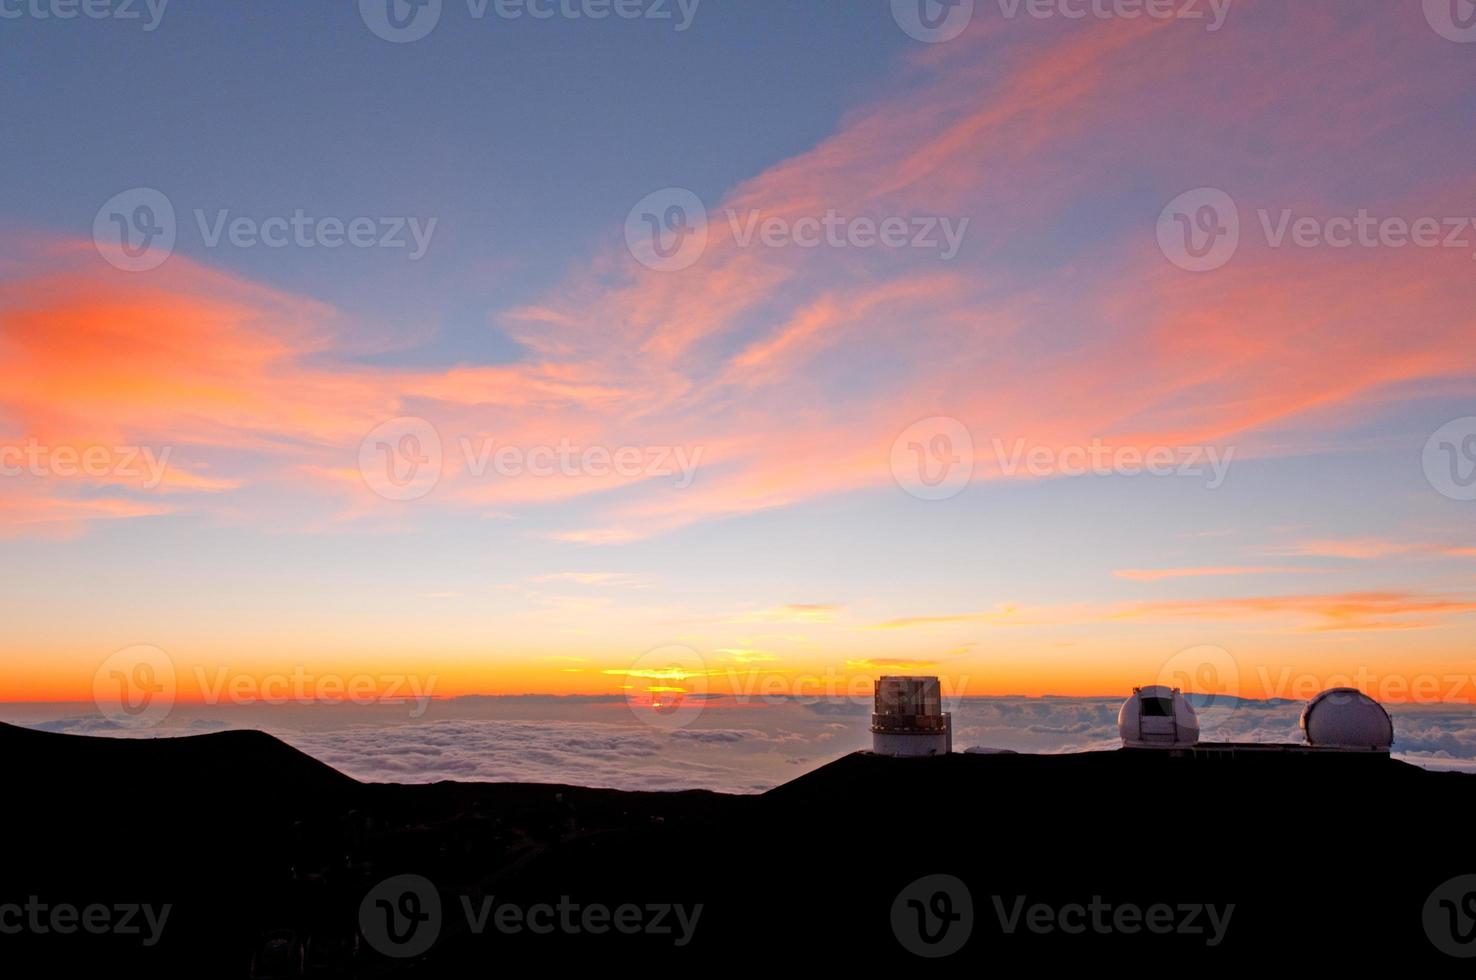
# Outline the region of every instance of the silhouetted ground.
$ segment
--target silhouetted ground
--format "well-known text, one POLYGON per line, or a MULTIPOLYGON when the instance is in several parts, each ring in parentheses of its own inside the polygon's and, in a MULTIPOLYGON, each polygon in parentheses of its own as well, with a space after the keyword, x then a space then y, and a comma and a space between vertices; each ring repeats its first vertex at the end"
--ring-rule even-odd
MULTIPOLYGON (((1476 776, 1428 772, 1382 757, 1339 755, 1182 759, 1143 750, 1065 755, 961 755, 909 761, 854 754, 760 796, 624 792, 529 784, 362 785, 260 732, 229 732, 170 739, 98 739, 0 726, 7 799, 0 817, 6 856, 0 903, 171 908, 152 947, 142 934, 22 932, 0 935, 0 962, 30 967, 6 975, 93 976, 100 966, 127 976, 485 976, 531 965, 634 969, 864 968, 872 972, 927 967, 909 947, 932 953, 959 946, 944 962, 969 968, 1126 967, 1134 972, 1235 962, 1285 972, 1302 964, 1398 962, 1411 975, 1470 973, 1476 962, 1438 951, 1424 920, 1427 900, 1444 881, 1476 872, 1472 838, 1476 776), (929 874, 957 879, 914 886, 929 874)), ((1450 948, 1476 954, 1476 899, 1457 886, 1449 911, 1432 901, 1436 931, 1448 920, 1450 948)))

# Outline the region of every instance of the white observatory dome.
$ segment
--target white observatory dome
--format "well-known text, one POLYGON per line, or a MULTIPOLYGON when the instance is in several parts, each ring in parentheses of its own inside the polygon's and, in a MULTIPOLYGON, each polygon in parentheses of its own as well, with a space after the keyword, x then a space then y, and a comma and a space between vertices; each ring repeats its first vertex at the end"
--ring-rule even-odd
POLYGON ((1393 727, 1391 717, 1377 701, 1353 688, 1335 688, 1320 693, 1309 702, 1301 715, 1300 726, 1309 744, 1315 747, 1325 747, 1388 751, 1393 742, 1393 727))
POLYGON ((1182 747, 1197 744, 1199 736, 1199 723, 1193 707, 1178 689, 1155 685, 1135 689, 1120 709, 1118 721, 1120 734, 1124 745, 1128 747, 1182 747))

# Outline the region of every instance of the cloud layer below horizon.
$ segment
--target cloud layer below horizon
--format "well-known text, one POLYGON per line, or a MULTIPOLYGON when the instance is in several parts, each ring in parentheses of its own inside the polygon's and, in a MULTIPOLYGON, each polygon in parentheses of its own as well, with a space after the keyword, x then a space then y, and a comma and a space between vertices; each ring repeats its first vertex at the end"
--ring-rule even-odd
MULTIPOLYGON (((848 700, 739 704, 720 698, 689 727, 669 729, 638 723, 622 702, 492 698, 437 704, 422 719, 395 718, 381 711, 324 716, 308 708, 255 713, 242 709, 176 713, 167 725, 128 737, 168 737, 226 728, 261 727, 308 754, 359 780, 380 782, 495 781, 558 783, 630 790, 704 789, 739 793, 762 792, 853 751, 869 748, 869 704, 848 700)), ((1119 747, 1116 719, 1120 700, 1095 698, 963 698, 953 705, 956 751, 999 750, 1044 753, 1111 750, 1119 747)), ((1394 757, 1429 769, 1476 772, 1476 708, 1459 706, 1393 707, 1396 735, 1394 757)), ((1203 740, 1302 743, 1297 724, 1302 705, 1292 701, 1246 701, 1202 712, 1203 740)), ((126 734, 96 715, 16 716, 14 705, 5 719, 46 730, 105 735, 126 734)))

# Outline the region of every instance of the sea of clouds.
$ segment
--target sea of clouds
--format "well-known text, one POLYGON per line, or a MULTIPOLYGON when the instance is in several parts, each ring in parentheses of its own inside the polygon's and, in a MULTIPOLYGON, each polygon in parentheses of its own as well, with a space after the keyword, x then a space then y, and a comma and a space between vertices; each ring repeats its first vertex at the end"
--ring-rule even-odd
MULTIPOLYGON (((467 697, 433 702, 422 713, 411 705, 177 705, 163 724, 144 730, 127 730, 80 706, 0 705, 0 720, 50 731, 162 738, 232 728, 260 728, 357 779, 420 784, 445 780, 545 782, 636 790, 706 789, 742 793, 761 792, 869 744, 869 701, 705 698, 696 712, 683 711, 679 720, 628 705, 622 697, 467 697)), ((1052 753, 1116 749, 1118 698, 961 698, 952 703, 956 749, 1052 753)), ((1428 768, 1476 771, 1476 705, 1393 706, 1396 757, 1428 768)), ((1223 699, 1199 707, 1204 741, 1302 742, 1298 724, 1302 702, 1223 699)))

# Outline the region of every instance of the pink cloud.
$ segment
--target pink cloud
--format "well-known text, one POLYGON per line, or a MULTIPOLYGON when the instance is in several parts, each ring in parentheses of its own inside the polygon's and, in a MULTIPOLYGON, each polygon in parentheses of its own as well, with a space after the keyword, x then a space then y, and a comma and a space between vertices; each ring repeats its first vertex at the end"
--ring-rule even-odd
MULTIPOLYGON (((891 442, 919 417, 953 415, 974 432, 979 479, 1003 476, 986 447, 994 437, 1061 449, 1102 437, 1123 448, 1234 443, 1239 459, 1326 436, 1428 383, 1462 386, 1476 370, 1470 257, 1461 251, 1272 249, 1248 236, 1232 263, 1212 274, 1190 275, 1168 264, 1153 242, 1156 197, 1124 226, 1097 218, 1102 200, 1137 201, 1145 187, 1226 181, 1245 207, 1331 208, 1319 167, 1359 152, 1371 170, 1410 153, 1396 141, 1349 142, 1397 126, 1428 87, 1464 84, 1441 59, 1417 92, 1407 70, 1431 41, 1419 16, 1380 7, 1351 20, 1321 9, 1259 2, 1237 5, 1234 28, 1213 35, 1147 19, 1076 25, 995 25, 918 55, 896 73, 883 99, 852 112, 828 139, 742 183, 712 206, 708 251, 683 273, 654 272, 613 245, 544 298, 498 318, 526 353, 517 364, 444 370, 369 368, 342 358, 342 316, 320 304, 225 276, 176 257, 148 276, 117 275, 73 244, 48 248, 0 288, 0 355, 17 382, 0 395, 0 414, 14 431, 60 440, 148 440, 176 447, 173 491, 217 498, 262 485, 331 501, 341 520, 409 514, 368 494, 356 469, 357 443, 374 424, 399 415, 424 415, 446 439, 446 474, 427 507, 498 512, 590 500, 549 534, 562 541, 615 545, 701 521, 781 507, 838 492, 891 486, 891 442), (522 445, 702 447, 701 473, 689 488, 643 477, 477 479, 458 441, 493 436, 522 445), (925 249, 745 248, 727 218, 736 217, 969 217, 969 239, 953 262, 925 249)), ((1353 188, 1390 212, 1461 213, 1476 183, 1445 180, 1413 194, 1353 188)))

